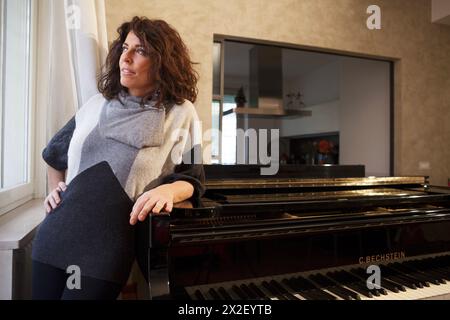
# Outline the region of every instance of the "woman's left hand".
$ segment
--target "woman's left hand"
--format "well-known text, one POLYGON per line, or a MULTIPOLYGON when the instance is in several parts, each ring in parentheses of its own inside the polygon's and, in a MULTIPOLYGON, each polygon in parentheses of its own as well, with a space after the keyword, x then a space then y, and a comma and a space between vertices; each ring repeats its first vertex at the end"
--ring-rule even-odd
POLYGON ((138 220, 143 222, 150 213, 159 213, 162 211, 167 212, 171 212, 173 207, 174 194, 173 189, 169 184, 164 184, 142 194, 137 200, 130 215, 130 224, 134 226, 138 220))

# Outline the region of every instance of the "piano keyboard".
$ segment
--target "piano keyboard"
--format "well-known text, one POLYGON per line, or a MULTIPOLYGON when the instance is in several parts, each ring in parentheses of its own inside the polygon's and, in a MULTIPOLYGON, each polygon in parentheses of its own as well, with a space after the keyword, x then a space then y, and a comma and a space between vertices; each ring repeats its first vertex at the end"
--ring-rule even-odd
POLYGON ((366 280, 370 275, 366 273, 366 268, 360 265, 349 266, 338 268, 333 268, 265 277, 188 287, 186 289, 189 296, 195 300, 405 300, 428 299, 450 299, 450 255, 446 253, 441 255, 425 256, 421 258, 405 259, 400 262, 382 263, 378 264, 381 270, 381 289, 367 289, 366 280))

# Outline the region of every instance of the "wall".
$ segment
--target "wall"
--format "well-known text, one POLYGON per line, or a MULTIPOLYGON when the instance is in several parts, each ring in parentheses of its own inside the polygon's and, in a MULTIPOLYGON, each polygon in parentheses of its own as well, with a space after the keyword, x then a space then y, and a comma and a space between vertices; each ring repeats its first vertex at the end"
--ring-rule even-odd
POLYGON ((151 18, 163 18, 178 30, 190 49, 193 60, 200 62, 198 69, 200 76, 199 89, 200 93, 196 105, 205 130, 211 126, 210 108, 212 97, 212 58, 213 34, 221 34, 288 43, 310 48, 396 59, 395 72, 395 175, 411 174, 430 175, 432 183, 445 185, 450 174, 450 150, 448 143, 450 135, 450 28, 445 25, 431 23, 431 0, 335 0, 245 0, 189 0, 106 0, 107 25, 109 40, 116 37, 115 30, 124 20, 134 15, 145 15, 151 18), (382 30, 366 29, 367 7, 375 3, 380 6, 382 13, 382 30), (419 170, 419 161, 429 162, 431 169, 419 170))
POLYGON ((315 105, 337 100, 339 99, 339 83, 340 61, 338 57, 335 57, 336 62, 329 63, 317 68, 306 74, 297 78, 290 82, 285 80, 284 87, 284 93, 285 103, 286 103, 290 100, 285 96, 289 91, 294 93, 301 91, 303 95, 303 101, 306 106, 315 105))
POLYGON ((337 132, 341 131, 339 115, 340 104, 339 99, 321 104, 305 107, 304 110, 311 111, 311 116, 303 117, 289 117, 281 120, 280 127, 280 137, 296 136, 314 134, 337 132))
POLYGON ((386 62, 351 58, 341 58, 340 103, 339 109, 340 129, 340 164, 364 164, 366 168, 366 175, 383 176, 389 176, 389 126, 390 122, 389 111, 389 66, 386 62))

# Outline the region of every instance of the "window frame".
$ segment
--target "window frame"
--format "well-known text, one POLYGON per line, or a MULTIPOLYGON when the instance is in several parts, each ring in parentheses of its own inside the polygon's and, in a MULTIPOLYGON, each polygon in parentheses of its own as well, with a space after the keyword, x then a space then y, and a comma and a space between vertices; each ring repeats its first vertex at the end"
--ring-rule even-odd
MULTIPOLYGON (((211 155, 211 160, 214 162, 222 163, 222 134, 221 136, 222 130, 223 107, 224 101, 224 40, 220 39, 214 39, 213 43, 220 43, 220 68, 219 73, 220 71, 219 84, 219 95, 213 93, 211 104, 215 102, 219 102, 219 122, 218 120, 219 128, 219 149, 218 155, 211 155)), ((213 82, 214 80, 214 74, 213 76, 213 82)))
MULTIPOLYGON (((28 109, 27 148, 27 162, 28 166, 26 169, 28 182, 8 188, 0 189, 0 216, 5 214, 23 204, 35 198, 38 179, 35 179, 36 165, 36 137, 35 133, 38 126, 36 122, 36 92, 37 58, 37 17, 38 13, 37 6, 37 1, 29 0, 29 13, 27 25, 29 31, 28 54, 28 100, 27 98, 28 109)), ((5 21, 2 17, 1 37, 0 41, 3 41, 3 34, 5 30, 4 25, 5 21)), ((4 6, 5 2, 1 1, 0 15, 4 15, 4 6)), ((3 147, 0 143, 0 149, 3 158, 3 147)), ((4 57, 2 49, 2 51, 0 58, 2 62, 4 57)), ((0 119, 2 122, 5 119, 0 119)))

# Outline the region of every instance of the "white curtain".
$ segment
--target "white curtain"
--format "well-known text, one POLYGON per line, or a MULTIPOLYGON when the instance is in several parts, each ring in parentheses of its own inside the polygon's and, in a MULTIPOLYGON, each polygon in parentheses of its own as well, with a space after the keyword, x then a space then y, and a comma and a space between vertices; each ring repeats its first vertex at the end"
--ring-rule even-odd
MULTIPOLYGON (((39 153, 49 140, 75 113, 91 96, 97 93, 96 79, 101 66, 104 63, 107 51, 106 26, 104 0, 38 0, 37 40, 36 99, 37 108, 36 117, 38 122, 37 143, 37 158, 36 174, 39 181, 45 180, 45 168, 39 153)), ((42 196, 46 191, 39 182, 38 194, 42 196)))
POLYGON ((97 93, 96 79, 99 71, 106 58, 107 48, 105 10, 104 0, 65 0, 65 11, 68 18, 69 44, 71 54, 78 104, 79 108, 91 97, 97 93))
POLYGON ((91 96, 97 93, 96 78, 107 53, 106 26, 104 4, 104 0, 40 0, 39 5, 38 52, 38 97, 46 107, 47 139, 51 137, 91 96))

